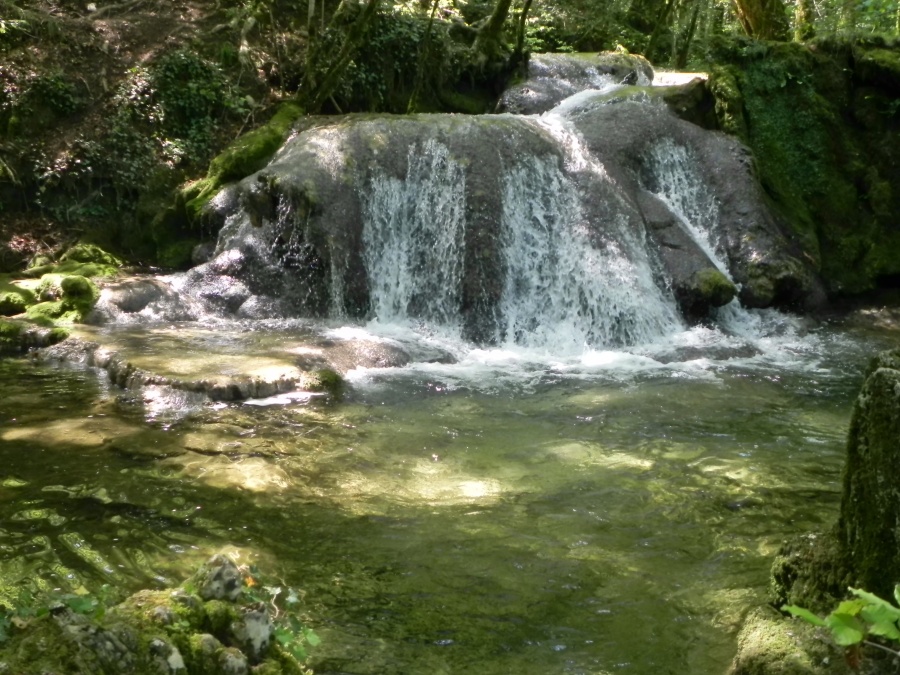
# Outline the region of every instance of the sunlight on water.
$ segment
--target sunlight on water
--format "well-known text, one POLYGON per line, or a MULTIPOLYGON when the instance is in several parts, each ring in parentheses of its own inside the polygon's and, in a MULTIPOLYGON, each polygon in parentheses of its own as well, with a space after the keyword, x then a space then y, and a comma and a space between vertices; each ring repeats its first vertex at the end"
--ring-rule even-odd
MULTIPOLYGON (((311 662, 317 672, 372 673, 477 672, 695 674, 722 673, 734 651, 733 636, 746 609, 764 601, 769 558, 787 535, 827 527, 835 515, 849 406, 873 342, 768 312, 750 313, 755 333, 699 327, 624 351, 596 350, 563 358, 520 346, 487 349, 444 341, 457 360, 349 372, 351 386, 342 405, 325 408, 289 396, 279 405, 205 404, 186 417, 161 419, 161 396, 138 397, 110 389, 90 371, 43 367, 17 361, 0 361, 5 394, 0 405, 0 451, 9 479, 0 489, 5 513, 0 569, 8 581, 74 588, 113 581, 124 589, 179 581, 196 562, 224 545, 238 548, 244 560, 265 561, 291 584, 306 590, 304 613, 323 640, 311 662)), ((417 344, 407 328, 382 325, 313 328, 305 323, 301 331, 326 333, 329 340, 417 344)), ((256 337, 219 328, 216 345, 243 350, 248 359, 256 337)), ((260 339, 260 350, 286 341, 285 332, 260 339)))

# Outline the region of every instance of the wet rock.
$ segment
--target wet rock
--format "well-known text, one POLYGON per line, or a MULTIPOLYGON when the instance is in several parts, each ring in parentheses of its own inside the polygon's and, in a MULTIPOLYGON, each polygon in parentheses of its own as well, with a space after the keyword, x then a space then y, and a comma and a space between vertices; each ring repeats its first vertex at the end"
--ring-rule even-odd
POLYGON ((163 321, 181 321, 195 319, 195 313, 182 296, 165 281, 159 278, 143 276, 130 276, 102 282, 99 298, 91 313, 85 318, 85 323, 96 325, 125 322, 132 318, 152 318, 163 321))
POLYGON ((526 80, 507 89, 498 102, 497 111, 518 114, 537 114, 546 112, 571 95, 587 89, 603 89, 615 84, 650 84, 653 79, 653 68, 643 56, 608 52, 599 54, 539 54, 530 56, 526 80))
POLYGON ((647 226, 648 235, 655 245, 655 250, 683 315, 691 322, 708 316, 710 309, 728 304, 737 293, 737 288, 716 268, 715 264, 690 235, 679 218, 674 214, 654 195, 646 191, 641 191, 638 196, 638 202, 647 226))
POLYGON ((243 589, 243 583, 242 576, 235 563, 228 557, 221 555, 216 555, 204 565, 194 578, 198 594, 203 600, 224 600, 235 601, 243 589))
POLYGON ((231 629, 238 643, 249 657, 252 663, 257 663, 268 647, 273 633, 274 629, 265 604, 261 603, 244 606, 240 609, 238 620, 232 623, 231 629))
MULTIPOLYGON (((645 242, 647 229, 663 262, 665 278, 690 321, 731 299, 737 287, 746 306, 807 309, 825 298, 812 267, 787 239, 754 178, 749 155, 738 141, 678 119, 663 105, 646 105, 627 100, 611 105, 587 96, 582 106, 557 112, 580 138, 582 155, 570 156, 551 125, 511 116, 346 117, 303 131, 286 144, 268 167, 241 182, 246 213, 235 214, 220 235, 218 258, 193 272, 199 284, 216 290, 215 274, 241 281, 252 294, 237 312, 257 298, 293 298, 293 304, 278 306, 288 316, 324 316, 336 313, 358 319, 394 312, 414 320, 460 325, 464 338, 485 344, 505 340, 509 330, 501 307, 504 297, 527 282, 510 281, 506 247, 511 236, 507 222, 550 222, 559 231, 577 230, 587 243, 583 258, 618 252, 631 263, 644 253, 630 253, 645 242), (422 277, 415 284, 395 282, 409 291, 396 307, 372 307, 378 297, 370 289, 368 252, 392 245, 387 240, 416 219, 417 209, 435 208, 439 199, 449 221, 441 231, 455 233, 444 258, 461 262, 435 281, 427 280, 436 264, 423 262, 428 252, 408 251, 422 277), (688 218, 704 233, 689 233, 678 221, 688 218), (596 171, 578 164, 588 154, 596 171), (709 239, 707 250, 696 244, 703 236, 709 239), (384 231, 373 235, 373 218, 384 231)), ((586 336, 586 342, 614 346, 634 340, 631 322, 638 309, 618 302, 608 323, 590 328, 604 334, 586 336)), ((614 307, 591 308, 599 314, 614 307)), ((398 355, 385 354, 387 365, 398 355)))

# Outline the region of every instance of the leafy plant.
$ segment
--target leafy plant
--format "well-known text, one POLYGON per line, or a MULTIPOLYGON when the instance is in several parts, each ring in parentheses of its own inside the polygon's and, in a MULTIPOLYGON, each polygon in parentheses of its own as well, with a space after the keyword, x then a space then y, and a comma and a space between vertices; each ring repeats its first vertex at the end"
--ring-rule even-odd
MULTIPOLYGON (((813 625, 828 629, 835 643, 850 650, 854 649, 852 663, 857 663, 859 657, 858 650, 861 645, 873 647, 895 656, 900 656, 900 650, 872 641, 869 637, 879 637, 900 644, 900 608, 873 594, 859 589, 849 588, 855 598, 843 601, 824 619, 804 608, 794 605, 785 605, 781 609, 813 625)), ((894 589, 894 599, 900 605, 900 584, 894 589)))
POLYGON ((60 608, 67 608, 73 612, 90 617, 95 620, 102 618, 108 608, 115 604, 115 592, 110 585, 105 584, 95 593, 91 593, 82 587, 73 592, 62 592, 58 590, 48 593, 36 593, 24 588, 20 590, 13 608, 0 607, 0 646, 9 639, 13 628, 24 628, 33 621, 41 618, 60 608))
POLYGON ((299 662, 303 662, 307 657, 306 646, 315 647, 322 641, 313 630, 305 626, 299 614, 302 592, 286 585, 276 585, 261 575, 255 566, 243 568, 245 585, 244 594, 252 601, 265 603, 270 609, 274 627, 274 636, 276 641, 299 662))

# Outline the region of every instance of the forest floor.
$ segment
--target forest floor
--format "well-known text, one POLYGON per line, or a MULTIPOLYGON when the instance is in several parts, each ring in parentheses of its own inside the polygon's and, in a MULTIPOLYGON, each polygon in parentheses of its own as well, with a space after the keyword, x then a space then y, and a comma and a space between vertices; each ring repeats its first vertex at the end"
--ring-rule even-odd
MULTIPOLYGON (((201 0, 129 0, 125 2, 75 2, 71 0, 29 0, 13 4, 0 0, 0 29, 6 20, 6 31, 0 30, 0 125, 3 121, 3 104, 15 101, 24 91, 23 84, 57 76, 73 84, 78 108, 72 115, 55 115, 48 119, 39 114, 17 120, 17 130, 0 128, 0 157, 14 173, 4 176, 0 171, 0 241, 7 243, 0 266, 10 267, 10 258, 26 260, 37 254, 51 252, 78 236, 66 220, 35 205, 15 173, 39 176, 72 171, 73 149, 79 144, 94 142, 104 130, 114 96, 129 95, 126 86, 130 73, 165 52, 186 49, 208 53, 219 45, 226 45, 236 54, 242 38, 236 9, 201 0)), ((238 73, 257 95, 267 96, 265 78, 255 71, 248 76, 238 73)), ((71 104, 72 88, 47 91, 45 95, 62 107, 71 104)), ((225 124, 223 144, 240 131, 225 124)), ((50 176, 54 184, 65 183, 65 175, 50 176)))

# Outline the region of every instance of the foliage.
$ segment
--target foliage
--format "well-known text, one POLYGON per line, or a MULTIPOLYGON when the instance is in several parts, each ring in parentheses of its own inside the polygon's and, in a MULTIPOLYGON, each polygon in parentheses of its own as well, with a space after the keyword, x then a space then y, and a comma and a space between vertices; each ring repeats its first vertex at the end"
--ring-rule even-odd
POLYGON ((20 629, 24 628, 34 621, 42 618, 61 608, 67 608, 74 612, 96 620, 102 619, 108 609, 113 606, 118 598, 116 593, 110 585, 104 584, 93 594, 83 587, 79 587, 75 592, 55 590, 44 593, 36 593, 24 588, 20 589, 16 601, 12 607, 0 605, 0 647, 9 640, 13 628, 20 629))
POLYGON ((277 584, 274 580, 263 576, 256 566, 243 567, 245 585, 244 594, 249 601, 262 603, 270 608, 274 625, 274 636, 276 641, 299 662, 305 661, 308 655, 305 647, 316 647, 321 641, 317 634, 305 625, 300 614, 300 606, 303 594, 300 590, 284 585, 277 584))
MULTIPOLYGON (((851 587, 849 590, 855 599, 844 600, 827 616, 823 619, 806 609, 795 605, 785 605, 781 609, 815 626, 826 628, 830 631, 833 640, 839 646, 852 649, 862 645, 871 646, 888 652, 896 656, 900 656, 900 651, 872 641, 868 637, 883 638, 900 645, 900 608, 871 593, 851 587)), ((894 590, 895 601, 900 605, 900 584, 894 590)))
POLYGON ((300 610, 303 592, 265 575, 254 565, 247 565, 239 568, 243 576, 244 583, 241 600, 261 604, 267 607, 273 623, 273 636, 277 645, 301 664, 308 658, 307 647, 315 647, 322 641, 313 630, 305 625, 300 610))

